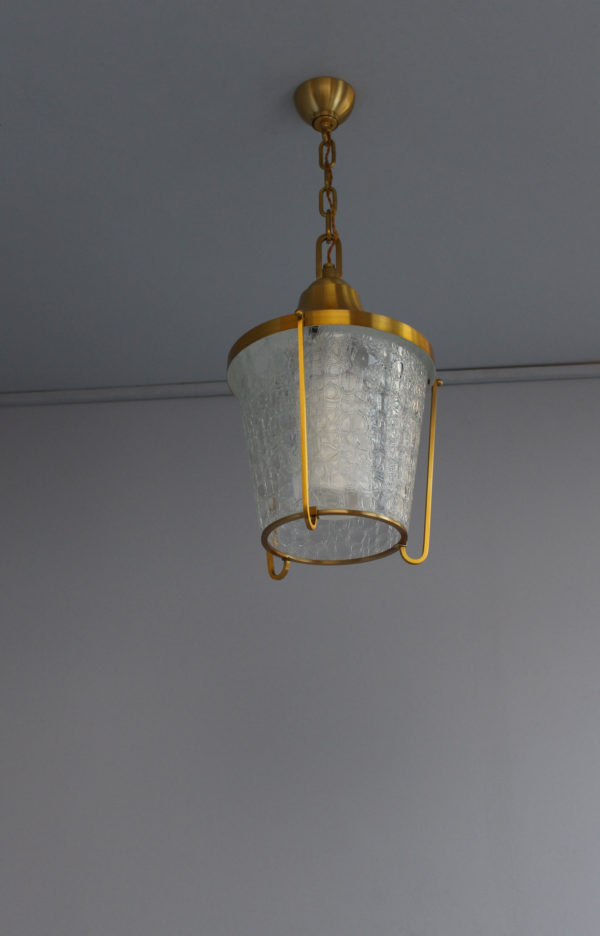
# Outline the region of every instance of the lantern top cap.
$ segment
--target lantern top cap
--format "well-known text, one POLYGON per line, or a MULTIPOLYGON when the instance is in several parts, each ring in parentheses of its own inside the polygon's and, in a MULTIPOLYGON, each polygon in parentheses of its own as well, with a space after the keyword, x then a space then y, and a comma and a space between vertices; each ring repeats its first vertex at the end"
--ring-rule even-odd
POLYGON ((331 275, 329 271, 323 276, 318 278, 301 294, 298 304, 298 311, 306 312, 326 309, 333 310, 364 311, 360 298, 356 290, 340 277, 331 275))
MULTIPOLYGON (((435 369, 433 350, 428 340, 414 328, 391 317, 366 312, 361 309, 350 310, 346 308, 338 309, 325 308, 303 311, 304 325, 308 327, 339 325, 372 328, 401 338, 417 346, 431 359, 431 363, 435 369)), ((246 332, 235 342, 228 355, 228 369, 235 357, 255 342, 284 331, 297 328, 298 319, 297 312, 264 322, 246 332)))

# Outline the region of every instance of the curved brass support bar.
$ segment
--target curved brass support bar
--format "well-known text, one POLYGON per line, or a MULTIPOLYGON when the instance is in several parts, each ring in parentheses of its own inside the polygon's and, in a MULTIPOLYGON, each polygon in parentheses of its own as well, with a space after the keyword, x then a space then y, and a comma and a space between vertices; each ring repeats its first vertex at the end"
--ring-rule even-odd
POLYGON ((282 570, 277 574, 275 571, 273 554, 269 551, 266 551, 268 572, 272 580, 282 580, 288 573, 290 565, 290 561, 286 559, 283 562, 282 570))
POLYGON ((414 565, 423 563, 427 558, 429 552, 430 540, 432 494, 434 462, 437 398, 437 390, 444 382, 440 380, 435 380, 432 386, 431 397, 429 437, 426 498, 424 527, 423 548, 421 556, 417 558, 411 558, 407 553, 404 544, 399 547, 400 554, 407 563, 414 565))
POLYGON ((297 328, 298 334, 299 395, 300 429, 302 486, 302 496, 304 520, 307 528, 313 532, 316 528, 318 519, 318 512, 315 506, 311 507, 309 503, 309 477, 307 443, 306 397, 304 355, 304 314, 300 311, 296 311, 298 322, 297 328))

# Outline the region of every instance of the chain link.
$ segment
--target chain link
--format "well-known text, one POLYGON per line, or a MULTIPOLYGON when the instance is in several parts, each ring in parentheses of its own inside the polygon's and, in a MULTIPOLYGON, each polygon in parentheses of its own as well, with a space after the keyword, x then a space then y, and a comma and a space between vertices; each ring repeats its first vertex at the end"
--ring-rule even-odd
POLYGON ((324 184, 319 193, 319 212, 325 219, 325 239, 329 246, 327 252, 327 264, 331 264, 332 251, 339 241, 339 235, 336 228, 335 219, 337 208, 337 193, 333 185, 333 174, 332 170, 336 163, 336 147, 329 131, 323 131, 322 140, 319 146, 319 167, 324 170, 324 184))

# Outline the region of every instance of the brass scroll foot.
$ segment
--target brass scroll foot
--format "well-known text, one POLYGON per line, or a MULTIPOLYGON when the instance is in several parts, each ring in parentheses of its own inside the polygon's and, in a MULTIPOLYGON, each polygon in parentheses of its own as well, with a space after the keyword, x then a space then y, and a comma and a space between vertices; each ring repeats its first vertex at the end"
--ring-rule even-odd
POLYGON ((290 562, 289 560, 283 560, 283 565, 281 570, 278 574, 275 571, 273 555, 270 551, 266 551, 267 559, 267 564, 269 575, 273 580, 281 580, 285 578, 289 570, 290 562))

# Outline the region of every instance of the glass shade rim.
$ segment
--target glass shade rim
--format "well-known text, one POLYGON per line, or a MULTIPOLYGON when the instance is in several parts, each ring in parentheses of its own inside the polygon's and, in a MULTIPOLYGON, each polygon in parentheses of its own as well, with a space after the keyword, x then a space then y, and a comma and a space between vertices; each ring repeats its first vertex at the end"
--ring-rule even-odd
MULTIPOLYGON (((338 325, 371 328, 403 339, 415 345, 429 357, 435 369, 435 360, 433 350, 425 336, 409 325, 391 317, 362 311, 333 309, 303 312, 304 326, 309 327, 338 325)), ((244 333, 234 344, 230 350, 227 363, 228 369, 236 356, 250 345, 262 339, 298 327, 298 316, 294 313, 288 315, 271 319, 256 326, 244 333)))
POLYGON ((360 557, 339 559, 313 559, 294 555, 283 552, 269 542, 269 537, 272 532, 287 524, 304 518, 303 512, 299 512, 277 519, 264 528, 261 537, 261 542, 266 551, 281 559, 304 564, 325 565, 346 565, 362 563, 385 557, 399 551, 400 547, 406 545, 408 537, 406 528, 397 521, 382 514, 356 509, 325 508, 317 510, 317 517, 324 516, 352 517, 366 518, 387 524, 397 530, 400 540, 391 547, 379 552, 360 557))

